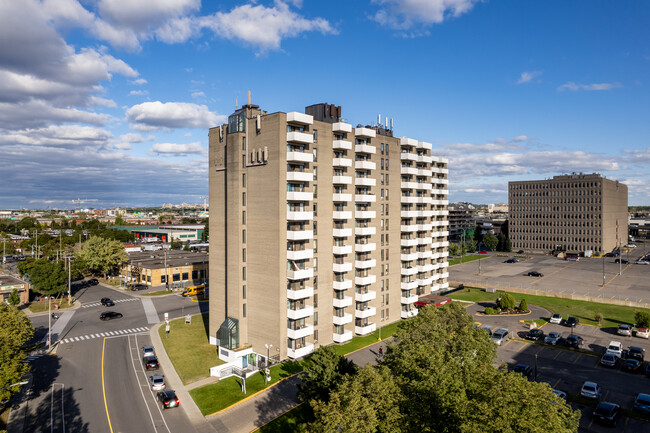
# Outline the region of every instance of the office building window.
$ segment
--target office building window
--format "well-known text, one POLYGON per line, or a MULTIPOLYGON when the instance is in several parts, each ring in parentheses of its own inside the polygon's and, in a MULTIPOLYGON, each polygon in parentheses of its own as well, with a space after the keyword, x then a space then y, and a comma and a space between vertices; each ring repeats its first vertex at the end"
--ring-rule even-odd
POLYGON ((242 308, 243 317, 246 317, 246 304, 244 304, 243 303, 242 308))
POLYGON ((242 192, 242 206, 246 206, 246 192, 242 192))
POLYGON ((246 285, 243 285, 242 288, 242 295, 243 299, 246 299, 246 285))
POLYGON ((242 224, 246 224, 246 211, 242 211, 242 224))
POLYGON ((243 248, 242 251, 242 261, 245 262, 246 262, 246 248, 243 248))
POLYGON ((313 319, 314 324, 313 322, 314 327, 315 326, 318 325, 318 312, 314 312, 313 319))
POLYGON ((246 174, 244 174, 246 173, 242 174, 242 187, 246 187, 246 174))
POLYGON ((242 243, 246 244, 246 230, 244 230, 246 229, 242 230, 242 243))
POLYGON ((243 267, 242 270, 242 280, 245 281, 246 281, 246 267, 243 267))

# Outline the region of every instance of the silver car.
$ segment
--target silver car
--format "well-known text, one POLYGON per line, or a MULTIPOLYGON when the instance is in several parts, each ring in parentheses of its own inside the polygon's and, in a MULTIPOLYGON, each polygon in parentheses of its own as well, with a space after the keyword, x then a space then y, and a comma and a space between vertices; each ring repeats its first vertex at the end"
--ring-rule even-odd
POLYGON ((561 340, 562 336, 562 334, 558 332, 550 332, 545 338, 545 340, 544 340, 546 344, 557 345, 557 343, 561 340))
POLYGON ((166 389, 166 385, 164 380, 164 376, 160 374, 155 374, 151 376, 150 375, 149 380, 150 384, 153 390, 157 391, 166 389))
POLYGON ((143 346, 142 349, 142 356, 143 358, 149 356, 155 356, 155 352, 153 347, 151 346, 143 346))

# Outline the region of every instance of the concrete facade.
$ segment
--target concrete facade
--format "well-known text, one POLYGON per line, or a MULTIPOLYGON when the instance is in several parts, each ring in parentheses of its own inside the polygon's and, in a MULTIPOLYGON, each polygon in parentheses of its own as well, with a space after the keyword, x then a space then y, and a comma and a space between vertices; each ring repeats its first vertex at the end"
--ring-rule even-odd
POLYGON ((579 253, 590 250, 596 253, 605 253, 627 243, 628 235, 628 190, 625 184, 602 177, 598 174, 581 174, 555 176, 549 180, 509 182, 509 234, 514 251, 520 249, 536 252, 565 251, 571 253, 579 253))
POLYGON ((133 252, 129 254, 129 261, 122 265, 120 274, 123 281, 145 284, 152 286, 165 285, 168 277, 169 286, 180 285, 184 283, 201 284, 208 279, 208 254, 199 252, 174 250, 168 251, 157 250, 153 251, 133 252))
POLYGON ((29 302, 29 284, 26 282, 16 277, 6 274, 2 274, 0 277, 0 302, 7 302, 13 290, 17 290, 20 297, 20 301, 19 305, 21 305, 29 302))
POLYGON ((407 138, 397 138, 386 128, 352 126, 340 121, 340 107, 325 105, 307 107, 316 117, 298 112, 268 114, 249 102, 230 116, 228 123, 209 130, 210 198, 210 341, 225 349, 250 348, 265 358, 268 350, 271 357, 296 359, 311 353, 317 346, 348 341, 355 335, 366 335, 385 325, 418 314, 414 304, 420 294, 435 293, 448 287, 447 160, 430 156, 431 144, 407 138), (238 330, 236 340, 223 341, 226 323, 238 330))

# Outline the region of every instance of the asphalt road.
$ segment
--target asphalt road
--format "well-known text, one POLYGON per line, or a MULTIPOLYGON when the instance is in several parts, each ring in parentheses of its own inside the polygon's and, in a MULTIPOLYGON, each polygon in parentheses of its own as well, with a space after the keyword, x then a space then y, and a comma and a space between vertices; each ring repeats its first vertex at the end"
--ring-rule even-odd
MULTIPOLYGON (((144 372, 141 356, 141 346, 150 344, 148 331, 153 321, 162 322, 166 311, 171 319, 188 314, 197 314, 204 305, 175 295, 160 297, 136 297, 128 293, 101 286, 94 286, 77 292, 75 296, 83 304, 79 309, 63 311, 58 323, 65 325, 58 334, 60 342, 53 355, 48 355, 32 360, 34 374, 24 432, 79 432, 86 433, 127 432, 165 433, 194 431, 182 408, 174 408, 163 411, 148 383, 148 376, 154 372, 144 372), (99 320, 99 314, 107 309, 123 313, 123 318, 104 322, 99 320), (115 307, 102 307, 98 302, 104 296, 116 301, 115 307)), ((36 338, 41 339, 47 334, 48 315, 31 317, 36 331, 36 338)))

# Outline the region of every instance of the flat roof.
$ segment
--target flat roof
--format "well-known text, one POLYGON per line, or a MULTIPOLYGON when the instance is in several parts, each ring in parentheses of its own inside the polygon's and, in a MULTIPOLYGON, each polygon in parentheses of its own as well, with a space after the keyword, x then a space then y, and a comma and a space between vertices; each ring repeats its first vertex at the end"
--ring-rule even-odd
POLYGON ((20 279, 10 275, 5 274, 1 274, 3 275, 0 275, 0 288, 2 287, 9 286, 22 285, 29 284, 23 280, 20 279))
POLYGON ((141 267, 147 269, 165 269, 165 251, 167 268, 184 266, 203 263, 208 263, 209 257, 208 253, 193 251, 185 251, 173 250, 169 251, 157 250, 152 251, 146 251, 132 252, 128 253, 129 257, 129 264, 141 267))

